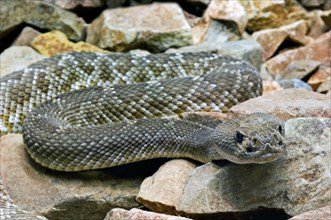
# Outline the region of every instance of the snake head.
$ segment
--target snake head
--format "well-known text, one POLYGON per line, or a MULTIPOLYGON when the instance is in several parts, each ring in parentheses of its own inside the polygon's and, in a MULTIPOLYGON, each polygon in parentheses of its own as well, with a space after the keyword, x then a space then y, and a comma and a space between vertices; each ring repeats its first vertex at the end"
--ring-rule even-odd
POLYGON ((223 158, 238 164, 256 163, 260 164, 270 162, 281 156, 285 149, 285 143, 284 136, 285 134, 284 125, 277 117, 261 113, 254 113, 249 115, 239 117, 228 121, 216 127, 213 137, 215 149, 223 158), (216 137, 217 141, 218 143, 214 142, 216 137), (221 137, 228 137, 222 139, 221 137))

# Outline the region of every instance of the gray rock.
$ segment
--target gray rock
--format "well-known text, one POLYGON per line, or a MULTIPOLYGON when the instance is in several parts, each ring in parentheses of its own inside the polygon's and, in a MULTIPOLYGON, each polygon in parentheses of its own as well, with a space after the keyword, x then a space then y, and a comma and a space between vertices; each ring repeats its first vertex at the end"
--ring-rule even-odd
POLYGON ((295 60, 289 64, 286 68, 283 73, 283 79, 302 79, 310 74, 316 70, 321 64, 321 62, 312 60, 295 60))
POLYGON ((83 20, 79 19, 76 15, 70 12, 64 10, 51 4, 45 3, 41 1, 32 1, 25 0, 21 1, 0 1, 0 39, 4 37, 8 34, 14 29, 21 25, 25 24, 29 24, 37 27, 41 29, 58 30, 64 32, 70 39, 75 40, 79 40, 82 38, 84 29, 84 24, 83 20))
POLYGON ((104 220, 121 220, 125 219, 132 220, 141 220, 145 219, 152 220, 189 220, 191 219, 187 218, 176 216, 167 215, 163 214, 140 210, 135 208, 128 211, 128 210, 123 209, 119 208, 114 208, 116 209, 113 209, 109 212, 104 220))
POLYGON ((7 49, 1 53, 0 58, 0 77, 2 77, 6 75, 15 71, 21 70, 29 65, 45 58, 46 57, 38 53, 30 47, 26 46, 12 46, 7 49))
POLYGON ((310 85, 309 85, 305 82, 301 80, 297 79, 292 79, 290 80, 279 80, 277 81, 281 87, 285 89, 292 88, 300 88, 310 91, 312 91, 312 89, 310 85))
POLYGON ((171 49, 166 52, 169 53, 175 53, 196 52, 215 52, 219 54, 232 56, 239 59, 243 59, 247 61, 257 68, 259 69, 262 63, 262 56, 263 50, 260 44, 253 40, 241 40, 237 41, 231 41, 215 45, 211 43, 209 44, 205 44, 198 46, 190 46, 184 47, 177 49, 171 49))
POLYGON ((181 166, 174 167, 178 161, 171 161, 173 173, 170 177, 168 169, 163 176, 163 170, 167 167, 166 163, 154 176, 145 180, 141 186, 141 191, 148 191, 148 186, 158 190, 152 190, 150 194, 138 194, 138 200, 153 211, 165 211, 193 216, 222 218, 227 216, 231 213, 245 213, 259 210, 261 207, 284 210, 289 215, 294 215, 323 206, 329 202, 330 187, 329 164, 330 159, 331 118, 297 118, 287 121, 285 125, 287 144, 286 153, 279 159, 270 163, 259 165, 239 165, 230 163, 223 165, 218 165, 210 163, 191 169, 185 173, 187 179, 179 195, 174 195, 169 186, 165 185, 165 181, 159 182, 159 178, 172 179, 172 186, 176 186, 176 180, 183 181, 183 177, 177 174, 181 166), (161 193, 166 196, 161 200, 157 193, 161 193), (173 209, 163 208, 173 206, 173 209), (155 180, 150 184, 151 179, 155 180))
POLYGON ((1 137, 0 149, 1 177, 4 186, 14 203, 23 210, 30 211, 44 216, 50 219, 103 219, 108 211, 113 208, 118 207, 129 209, 141 206, 135 200, 142 178, 138 177, 126 178, 112 175, 106 171, 97 171, 69 173, 51 171, 36 164, 28 157, 23 145, 22 135, 16 134, 10 134, 1 137))
POLYGON ((163 51, 171 47, 180 47, 192 44, 191 29, 181 9, 177 4, 171 3, 155 3, 150 5, 144 5, 132 7, 106 10, 96 19, 89 25, 87 32, 87 42, 99 46, 99 47, 117 51, 127 51, 131 49, 142 48, 157 52, 163 51))
POLYGON ((287 120, 291 118, 298 117, 331 117, 331 101, 330 96, 302 89, 284 89, 286 90, 271 93, 252 99, 238 105, 232 107, 230 111, 236 114, 248 114, 254 112, 262 112, 276 115, 283 120, 287 120))

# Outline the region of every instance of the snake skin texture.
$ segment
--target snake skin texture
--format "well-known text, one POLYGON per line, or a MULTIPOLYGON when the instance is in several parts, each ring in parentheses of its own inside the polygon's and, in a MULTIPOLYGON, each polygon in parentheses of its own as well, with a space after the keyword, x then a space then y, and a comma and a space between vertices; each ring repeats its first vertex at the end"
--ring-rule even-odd
POLYGON ((22 132, 27 151, 33 159, 45 167, 62 171, 75 171, 105 168, 155 158, 190 158, 203 162, 222 159, 227 159, 236 163, 265 163, 277 159, 284 150, 284 132, 282 123, 278 118, 261 113, 257 113, 224 121, 199 116, 185 117, 186 112, 226 112, 232 106, 262 94, 262 81, 256 69, 243 61, 228 57, 205 53, 167 54, 159 54, 144 56, 138 56, 127 54, 81 53, 74 52, 53 57, 36 63, 23 70, 11 74, 1 79, 0 120, 0 129, 2 133, 15 132, 22 132))

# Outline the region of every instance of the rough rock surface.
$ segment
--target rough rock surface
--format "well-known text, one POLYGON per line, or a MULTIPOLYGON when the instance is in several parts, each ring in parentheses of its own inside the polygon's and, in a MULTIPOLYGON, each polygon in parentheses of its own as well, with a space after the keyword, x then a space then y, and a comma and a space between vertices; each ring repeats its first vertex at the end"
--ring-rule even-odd
POLYGON ((39 52, 45 56, 50 57, 59 54, 67 52, 75 51, 80 52, 107 52, 109 51, 103 50, 95 46, 81 41, 77 43, 72 43, 74 42, 69 41, 65 34, 59 31, 52 31, 38 36, 31 42, 31 46, 39 52))
POLYGON ((289 64, 283 72, 283 79, 294 79, 292 78, 298 79, 302 79, 307 76, 311 74, 313 72, 320 66, 321 62, 313 60, 295 60, 289 64))
POLYGON ((4 77, 3 76, 8 74, 22 69, 33 63, 34 63, 45 58, 45 56, 39 54, 34 50, 30 47, 26 46, 12 46, 1 53, 0 58, 0 77, 4 77))
POLYGON ((292 41, 296 43, 306 44, 311 41, 305 36, 308 30, 308 25, 306 21, 301 20, 294 23, 277 28, 271 29, 267 29, 259 31, 253 33, 252 37, 261 44, 264 50, 264 54, 263 59, 266 60, 272 56, 276 52, 279 47, 285 40, 292 41))
POLYGON ((331 30, 318 38, 313 42, 303 47, 302 47, 284 52, 270 59, 263 64, 269 73, 273 75, 278 79, 283 78, 284 72, 288 65, 295 60, 313 60, 321 62, 325 62, 330 60, 331 36, 331 30))
POLYGON ((232 107, 230 110, 236 114, 248 114, 254 112, 263 112, 272 114, 276 115, 282 119, 287 120, 294 117, 331 117, 331 101, 330 96, 302 89, 285 89, 285 90, 264 95, 247 101, 238 105, 232 107))
POLYGON ((223 55, 228 55, 236 58, 245 60, 250 63, 254 66, 259 69, 262 63, 262 56, 263 50, 259 43, 254 40, 242 40, 238 41, 231 41, 220 44, 215 45, 211 43, 210 44, 206 44, 199 46, 189 46, 180 48, 175 50, 173 49, 168 50, 167 53, 196 52, 214 52, 223 55))
POLYGON ((30 44, 34 38, 41 34, 40 32, 30 27, 25 27, 21 32, 17 38, 15 40, 12 45, 15 46, 30 46, 30 44))
POLYGON ((154 213, 149 211, 145 211, 138 209, 135 208, 128 211, 128 210, 123 209, 119 208, 114 208, 116 209, 113 209, 109 212, 104 220, 125 220, 123 219, 132 220, 144 220, 142 219, 149 220, 189 220, 191 219, 187 218, 177 216, 173 216, 164 214, 154 213))
POLYGON ((38 27, 40 29, 58 30, 64 32, 70 39, 75 40, 79 40, 82 38, 84 29, 84 22, 80 19, 74 14, 53 5, 40 1, 31 1, 26 0, 22 1, 0 1, 0 20, 3 22, 0 22, 0 39, 5 36, 11 31, 24 23, 38 27))
MULTIPOLYGON (((213 163, 205 164, 185 173, 184 178, 187 178, 185 185, 179 184, 181 188, 181 194, 174 197, 170 187, 165 185, 165 179, 170 178, 173 186, 177 179, 182 183, 183 177, 177 172, 183 167, 183 162, 176 160, 171 161, 166 164, 153 176, 144 180, 141 186, 141 191, 138 195, 138 200, 151 210, 170 213, 172 211, 194 217, 207 217, 211 215, 215 217, 225 217, 232 213, 255 211, 262 207, 266 208, 281 209, 291 216, 323 206, 329 202, 330 187, 329 164, 331 154, 329 145, 331 136, 331 118, 297 118, 287 121, 285 125, 287 144, 286 153, 279 159, 270 163, 259 165, 239 165, 230 163, 223 165, 217 165, 213 163), (177 169, 173 169, 173 174, 169 176, 168 165, 175 167, 177 163, 177 169), (143 192, 152 189, 149 194, 143 192), (158 196, 162 192, 163 197, 158 196), (169 194, 165 192, 170 189, 169 194)), ((191 166, 191 162, 186 163, 191 166)))
POLYGON ((104 11, 99 17, 92 22, 88 28, 87 35, 87 42, 98 46, 101 48, 105 48, 118 51, 126 51, 140 47, 144 47, 156 51, 163 51, 171 47, 180 47, 192 44, 191 28, 185 18, 182 10, 177 4, 171 3, 153 3, 155 4, 138 6, 127 8, 112 9, 104 11))
POLYGON ((264 80, 263 83, 263 95, 265 95, 269 93, 280 91, 284 90, 277 81, 272 81, 264 80))
POLYGON ((244 7, 248 15, 248 22, 247 27, 248 31, 252 32, 270 28, 276 28, 293 22, 299 20, 304 19, 308 17, 306 11, 299 5, 294 1, 279 0, 275 1, 266 1, 244 0, 239 0, 244 7))
POLYGON ((326 220, 331 219, 331 206, 329 205, 315 210, 309 211, 306 212, 293 217, 288 220, 314 220, 312 219, 326 220))
POLYGON ((103 219, 109 210, 116 207, 131 209, 139 206, 135 199, 142 181, 142 178, 125 178, 112 175, 110 171, 96 171, 72 173, 65 173, 52 171, 41 167, 30 159, 25 151, 22 136, 18 134, 10 134, 1 137, 0 150, 1 174, 2 182, 7 191, 14 203, 22 209, 40 214, 50 219, 84 219, 88 216, 89 219, 103 219))
MULTIPOLYGON (((323 83, 327 81, 327 79, 331 77, 331 68, 330 64, 326 65, 321 65, 318 69, 309 79, 307 83, 315 90, 323 83)), ((330 87, 329 89, 331 89, 330 87)))

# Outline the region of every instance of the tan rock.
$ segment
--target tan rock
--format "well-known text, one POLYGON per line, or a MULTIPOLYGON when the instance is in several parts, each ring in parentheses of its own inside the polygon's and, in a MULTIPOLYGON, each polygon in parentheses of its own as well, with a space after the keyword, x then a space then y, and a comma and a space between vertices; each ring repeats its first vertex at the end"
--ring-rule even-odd
POLYGON ((104 6, 104 1, 102 0, 69 0, 71 1, 65 0, 45 0, 48 2, 56 5, 64 9, 70 10, 74 9, 78 7, 91 8, 101 7, 104 6))
POLYGON ((325 93, 329 93, 327 92, 331 91, 331 76, 328 76, 326 80, 317 88, 317 92, 321 92, 322 94, 322 92, 325 93))
MULTIPOLYGON (((321 206, 329 203, 329 195, 331 189, 329 185, 329 163, 331 155, 329 144, 331 124, 331 118, 297 118, 289 120, 285 124, 286 139, 288 140, 286 153, 282 157, 275 161, 267 164, 243 165, 228 163, 208 163, 196 168, 187 175, 170 175, 166 164, 157 171, 158 178, 171 179, 171 185, 175 186, 176 181, 182 182, 186 179, 184 187, 180 195, 173 195, 171 187, 167 186, 165 181, 154 180, 153 185, 142 183, 141 190, 148 191, 151 186, 154 187, 150 194, 141 195, 139 199, 145 206, 154 211, 181 213, 187 216, 198 216, 203 219, 224 219, 232 213, 237 215, 241 213, 253 212, 265 208, 284 210, 289 215, 295 215, 321 206), (173 205, 174 209, 165 209, 169 204, 173 205), (164 197, 158 197, 161 192, 164 197)), ((173 171, 181 168, 180 164, 176 167, 172 167, 173 171)), ((258 219, 264 219, 260 215, 258 219)))
POLYGON ((330 96, 302 89, 285 89, 285 90, 264 95, 247 101, 233 107, 229 110, 236 114, 247 114, 255 112, 262 112, 271 114, 276 115, 283 120, 287 120, 294 117, 331 117, 331 101, 330 96))
POLYGON ((263 81, 263 95, 265 95, 269 93, 280 91, 285 90, 275 81, 263 81))
POLYGON ((128 211, 128 210, 118 208, 114 208, 116 209, 113 209, 109 212, 104 220, 121 220, 125 219, 130 220, 144 220, 142 219, 149 220, 189 220, 191 219, 187 218, 177 216, 165 215, 167 214, 154 213, 149 211, 145 211, 138 209, 135 208, 128 211))
POLYGON ((183 160, 178 159, 176 160, 172 160, 162 166, 154 175, 150 177, 145 179, 142 184, 138 195, 137 196, 137 200, 142 203, 148 208, 152 207, 157 206, 159 207, 158 211, 164 213, 176 213, 175 207, 176 208, 181 197, 188 177, 193 170, 196 166, 194 163, 183 160), (162 201, 162 205, 157 203, 160 203, 157 201, 162 201), (180 167, 180 169, 177 168, 180 167))
POLYGON ((40 32, 30 27, 25 27, 21 32, 19 35, 15 40, 12 45, 15 46, 30 46, 30 44, 34 38, 41 34, 40 32))
POLYGON ((129 209, 134 208, 139 206, 135 199, 143 178, 122 178, 113 174, 109 171, 95 171, 72 173, 55 172, 42 167, 32 161, 28 156, 25 150, 22 135, 16 134, 10 134, 1 137, 0 146, 1 179, 4 186, 14 203, 22 209, 28 211, 43 215, 50 219, 103 219, 108 211, 113 207, 120 207, 129 209))
POLYGON ((315 90, 323 83, 326 82, 328 77, 331 77, 331 66, 321 65, 318 69, 309 79, 307 83, 315 90))
POLYGON ((265 29, 271 28, 275 28, 279 27, 283 25, 289 24, 295 21, 308 18, 306 11, 298 4, 294 1, 279 0, 275 1, 271 0, 264 1, 246 0, 239 0, 244 7, 247 13, 248 17, 248 22, 247 27, 248 31, 253 32, 265 29))
POLYGON ((330 60, 331 36, 331 30, 318 38, 313 42, 303 47, 302 47, 284 52, 270 59, 263 64, 264 68, 277 79, 280 79, 284 77, 284 71, 288 66, 292 62, 296 60, 311 60, 318 61, 322 63, 326 62, 330 60))
POLYGON ((118 51, 126 51, 141 47, 154 51, 163 51, 171 47, 180 47, 192 44, 191 28, 186 20, 182 10, 176 3, 155 3, 150 5, 144 5, 126 8, 122 8, 106 10, 96 19, 89 25, 87 32, 87 42, 92 44, 97 45, 101 48, 106 48, 118 51))
POLYGON ((3 51, 0 56, 0 77, 2 77, 6 75, 15 71, 18 71, 23 69, 31 64, 41 60, 45 58, 46 57, 38 53, 30 47, 26 46, 12 46, 3 51))
POLYGON ((306 212, 293 217, 288 220, 312 220, 316 219, 323 220, 331 219, 331 206, 329 205, 315 210, 309 211, 306 212))
POLYGON ((276 29, 269 29, 258 31, 253 33, 252 38, 256 40, 260 43, 264 50, 264 54, 263 59, 266 60, 272 56, 277 51, 279 47, 285 40, 290 41, 297 43, 303 44, 303 45, 307 44, 312 40, 305 36, 308 29, 308 25, 306 21, 301 20, 294 23, 287 25, 281 27, 276 29))
POLYGON ((311 37, 315 39, 319 37, 323 34, 328 31, 328 29, 321 17, 323 15, 323 11, 319 10, 315 10, 310 12, 309 11, 308 17, 309 15, 310 26, 308 34, 309 37, 311 37))
POLYGON ((105 50, 103 50, 93 45, 83 42, 74 43, 68 40, 68 39, 65 34, 59 31, 52 31, 38 36, 31 42, 31 46, 42 54, 48 57, 67 52, 75 51, 80 52, 109 52, 105 50))

